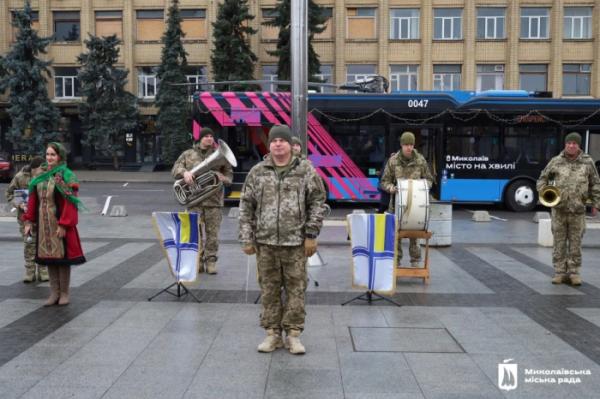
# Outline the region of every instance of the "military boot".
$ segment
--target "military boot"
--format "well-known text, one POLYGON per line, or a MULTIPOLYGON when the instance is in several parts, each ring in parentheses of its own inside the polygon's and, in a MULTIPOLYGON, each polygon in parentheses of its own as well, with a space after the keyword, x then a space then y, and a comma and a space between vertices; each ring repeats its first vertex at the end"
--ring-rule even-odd
POLYGON ((49 281, 49 277, 47 267, 45 266, 38 266, 38 279, 40 282, 44 282, 49 281))
POLYGON ((35 281, 36 281, 35 265, 32 269, 32 267, 26 267, 26 271, 24 276, 23 278, 23 282, 26 283, 31 283, 35 281))
POLYGON ((306 350, 304 346, 301 342, 299 337, 301 333, 299 330, 290 330, 286 335, 286 339, 285 346, 289 351, 290 353, 295 354, 305 354, 306 350))
POLYGON ((283 341, 280 332, 273 329, 267 329, 267 337, 263 341, 257 348, 259 352, 268 353, 272 352, 279 348, 283 348, 283 341))
POLYGON ((216 263, 212 261, 208 261, 210 262, 207 262, 207 267, 206 269, 207 273, 212 275, 217 274, 217 270, 216 263))
POLYGON ((217 257, 213 256, 212 256, 208 258, 206 262, 206 271, 207 273, 212 275, 217 274, 217 269, 216 265, 217 257))
POLYGON ((555 273, 551 281, 553 285, 554 284, 561 284, 567 281, 567 277, 566 274, 559 273, 555 273))
POLYGON ((410 262, 410 266, 414 268, 416 268, 420 267, 420 260, 411 260, 410 262))
POLYGON ((582 284, 582 280, 579 274, 571 274, 570 277, 570 282, 572 286, 579 286, 582 284))

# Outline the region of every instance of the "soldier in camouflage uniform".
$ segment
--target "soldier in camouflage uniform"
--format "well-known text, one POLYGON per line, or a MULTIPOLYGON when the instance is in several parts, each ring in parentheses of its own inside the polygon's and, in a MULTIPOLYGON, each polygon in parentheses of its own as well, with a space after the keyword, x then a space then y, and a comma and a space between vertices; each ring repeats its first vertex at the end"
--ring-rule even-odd
POLYGON ((293 155, 301 159, 307 159, 306 154, 305 156, 302 152, 302 143, 299 137, 296 136, 292 136, 292 149, 293 155))
POLYGON ((271 352, 285 345, 281 337, 282 329, 286 331, 286 346, 292 354, 304 354, 305 349, 299 338, 304 328, 305 314, 304 302, 307 285, 306 261, 317 251, 317 237, 320 231, 324 214, 325 191, 319 176, 309 161, 302 160, 292 154, 290 128, 285 125, 278 125, 271 128, 269 135, 270 156, 251 169, 246 179, 240 200, 239 237, 244 251, 248 256, 256 253, 258 275, 263 309, 260 322, 268 335, 258 347, 259 352, 271 352), (285 305, 281 302, 285 290, 285 305))
MULTIPOLYGON (((415 137, 413 133, 407 131, 402 134, 400 140, 402 149, 391 156, 384 169, 380 184, 381 188, 391 194, 397 193, 397 179, 426 179, 430 188, 433 183, 433 177, 430 172, 427 162, 423 156, 414 148, 415 142, 415 137)), ((411 266, 417 267, 421 259, 421 250, 416 239, 410 238, 409 250, 411 266)), ((401 239, 398 239, 397 248, 397 264, 400 265, 403 254, 401 243, 401 239)), ((388 212, 395 213, 395 202, 392 195, 389 204, 388 212)))
MULTIPOLYGON (((19 229, 24 242, 25 275, 22 282, 29 283, 36 281, 36 265, 35 261, 36 247, 35 233, 32 233, 31 240, 24 236, 24 222, 20 219, 26 210, 27 202, 15 195, 15 190, 27 190, 31 179, 41 171, 41 166, 44 161, 42 157, 36 157, 31 160, 29 165, 23 167, 14 177, 7 188, 5 193, 7 201, 17 208, 17 220, 19 225, 19 229)), ((46 266, 37 266, 37 277, 41 282, 48 281, 48 272, 46 266)))
POLYGON ((558 205, 552 208, 552 216, 551 227, 554 241, 553 252, 553 264, 555 271, 552 283, 557 284, 570 281, 572 285, 581 286, 580 268, 582 259, 581 250, 582 239, 585 229, 585 201, 590 200, 595 208, 600 207, 600 179, 592 158, 580 149, 581 137, 578 133, 572 132, 565 137, 565 148, 559 155, 552 158, 541 174, 537 182, 537 188, 538 192, 548 185, 553 183, 560 192, 561 199, 558 205))
MULTIPOLYGON (((204 237, 203 253, 200 260, 200 268, 199 272, 203 272, 204 265, 208 274, 217 274, 216 263, 218 259, 219 232, 222 219, 222 209, 224 205, 224 190, 220 190, 193 207, 187 209, 191 212, 200 213, 199 224, 200 237, 204 237)), ((183 152, 176 161, 172 169, 172 174, 175 179, 183 179, 188 184, 193 184, 194 178, 190 170, 203 161, 216 151, 214 146, 215 142, 215 133, 209 128, 203 128, 200 132, 199 139, 192 148, 183 152)), ((231 185, 233 178, 233 168, 225 159, 221 159, 211 170, 216 173, 219 180, 225 185, 231 185)))

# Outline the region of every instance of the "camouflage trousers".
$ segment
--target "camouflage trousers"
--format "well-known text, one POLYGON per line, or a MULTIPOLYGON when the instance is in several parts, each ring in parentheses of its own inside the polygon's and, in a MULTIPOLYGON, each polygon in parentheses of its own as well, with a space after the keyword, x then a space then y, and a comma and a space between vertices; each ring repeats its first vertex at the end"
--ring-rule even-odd
POLYGON ((560 211, 552 209, 552 215, 551 226, 554 242, 552 259, 556 274, 562 274, 566 273, 579 274, 582 260, 582 251, 581 253, 582 240, 585 230, 585 213, 578 214, 560 211))
MULTIPOLYGON (((420 261, 421 257, 421 249, 418 242, 418 239, 410 238, 409 241, 409 253, 411 262, 416 262, 420 261)), ((397 263, 401 265, 401 260, 403 256, 402 239, 397 239, 397 263)))
POLYGON ((303 245, 297 246, 275 246, 258 244, 257 249, 257 260, 258 280, 261 290, 262 312, 260 324, 264 329, 274 329, 280 331, 298 330, 303 332, 305 319, 305 293, 307 286, 306 258, 303 245), (282 296, 285 292, 285 304, 282 296))
POLYGON ((202 244, 202 250, 200 256, 206 260, 211 260, 216 262, 218 258, 219 240, 219 233, 222 220, 222 207, 194 207, 189 209, 190 212, 196 212, 200 214, 199 223, 198 227, 200 236, 200 240, 202 244))
POLYGON ((23 239, 24 245, 24 251, 25 269, 28 271, 32 271, 35 275, 36 267, 35 259, 36 253, 36 239, 35 232, 32 228, 31 234, 33 239, 29 243, 25 240, 26 238, 24 232, 24 222, 18 219, 20 233, 23 239))

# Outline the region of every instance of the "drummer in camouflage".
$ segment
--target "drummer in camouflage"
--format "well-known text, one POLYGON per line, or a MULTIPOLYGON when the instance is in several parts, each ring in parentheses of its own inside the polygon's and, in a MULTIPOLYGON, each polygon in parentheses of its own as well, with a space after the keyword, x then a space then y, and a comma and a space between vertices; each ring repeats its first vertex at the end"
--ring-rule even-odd
MULTIPOLYGON (((380 185, 381 188, 391 194, 397 194, 397 179, 426 179, 430 188, 433 183, 433 178, 426 160, 415 148, 415 134, 406 130, 401 136, 400 141, 402 150, 392 155, 385 166, 380 185)), ((410 257, 410 263, 412 267, 417 267, 421 260, 421 250, 416 239, 410 239, 409 251, 410 257)), ((397 265, 400 265, 403 253, 400 238, 397 244, 397 265)), ((392 195, 387 212, 394 213, 395 202, 392 195)))

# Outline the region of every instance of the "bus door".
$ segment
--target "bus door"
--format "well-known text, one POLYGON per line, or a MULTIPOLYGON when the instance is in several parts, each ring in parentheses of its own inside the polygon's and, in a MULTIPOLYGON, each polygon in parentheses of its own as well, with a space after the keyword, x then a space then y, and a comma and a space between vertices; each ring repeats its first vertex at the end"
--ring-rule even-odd
POLYGON ((591 127, 584 132, 582 132, 583 144, 583 148, 592 158, 595 161, 597 170, 598 170, 600 174, 600 128, 596 127, 591 127))

